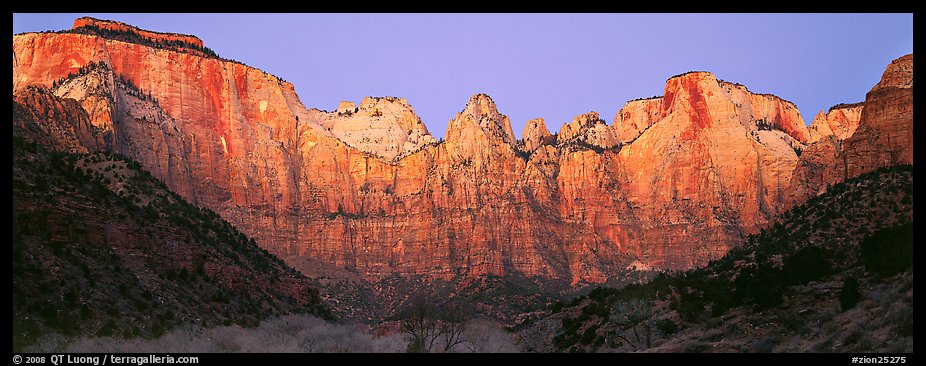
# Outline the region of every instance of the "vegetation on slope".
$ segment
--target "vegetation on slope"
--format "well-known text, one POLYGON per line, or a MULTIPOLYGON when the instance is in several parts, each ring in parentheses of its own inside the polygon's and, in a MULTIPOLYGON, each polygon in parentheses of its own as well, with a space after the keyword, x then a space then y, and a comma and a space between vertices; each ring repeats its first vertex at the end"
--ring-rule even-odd
POLYGON ((309 285, 305 277, 262 249, 210 210, 198 208, 184 201, 132 161, 108 153, 72 154, 47 150, 14 134, 13 186, 13 349, 18 351, 42 334, 55 332, 67 336, 90 335, 124 337, 155 337, 180 324, 255 326, 261 318, 288 313, 328 314, 321 304, 317 290, 309 285))
POLYGON ((646 284, 633 284, 620 289, 600 288, 567 304, 556 302, 546 314, 522 323, 518 328, 522 346, 529 350, 566 351, 729 351, 738 352, 789 351, 912 351, 912 205, 913 183, 911 166, 895 166, 878 170, 833 186, 825 193, 782 215, 779 223, 748 239, 747 243, 703 268, 682 273, 662 274, 646 284))
MULTIPOLYGON (((97 36, 107 39, 130 43, 139 44, 147 47, 191 54, 203 57, 216 59, 239 64, 247 66, 243 62, 222 57, 213 50, 208 47, 195 44, 179 40, 152 39, 132 30, 114 29, 87 24, 76 28, 53 33, 69 33, 91 35, 97 36)), ((285 80, 277 76, 272 76, 279 82, 285 82, 285 80)))
POLYGON ((366 278, 357 273, 325 263, 313 258, 301 256, 286 257, 286 263, 303 273, 319 291, 335 317, 342 320, 375 323, 401 320, 405 313, 416 306, 419 299, 427 299, 428 305, 438 308, 450 308, 464 305, 472 312, 468 316, 485 318, 505 324, 514 324, 519 314, 543 308, 549 302, 574 296, 584 290, 587 294, 586 286, 576 290, 565 281, 509 276, 502 277, 489 275, 472 278, 443 279, 417 275, 404 275, 394 274, 378 280, 366 278))
POLYGON ((216 58, 220 58, 214 51, 207 47, 194 44, 179 40, 156 40, 143 36, 137 32, 131 30, 113 29, 90 25, 83 25, 83 26, 66 31, 67 33, 71 33, 95 35, 108 39, 116 40, 129 43, 134 43, 143 45, 154 48, 170 50, 180 52, 196 51, 207 57, 216 58))

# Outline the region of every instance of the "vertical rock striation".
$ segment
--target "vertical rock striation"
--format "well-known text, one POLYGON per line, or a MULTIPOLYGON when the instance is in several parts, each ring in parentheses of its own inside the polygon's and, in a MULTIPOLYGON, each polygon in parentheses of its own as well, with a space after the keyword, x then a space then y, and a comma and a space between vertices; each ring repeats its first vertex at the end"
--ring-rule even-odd
MULTIPOLYGON (((636 269, 687 269, 719 257, 748 235, 771 223, 777 214, 809 197, 836 177, 838 160, 852 174, 890 163, 912 161, 912 55, 893 62, 881 82, 869 94, 853 135, 853 110, 838 109, 819 118, 809 131, 795 105, 772 95, 752 93, 741 85, 720 81, 710 72, 691 72, 667 79, 663 96, 628 102, 609 127, 595 112, 579 115, 552 136, 541 118, 527 122, 522 140, 516 140, 509 120, 486 94, 475 94, 449 123, 445 141, 437 143, 405 99, 366 97, 359 106, 344 101, 333 113, 304 107, 290 84, 255 68, 211 55, 200 43, 183 41, 166 48, 137 40, 162 36, 130 27, 120 29, 138 36, 115 38, 89 32, 30 33, 13 36, 13 88, 22 112, 39 114, 49 108, 77 117, 62 124, 78 138, 59 138, 62 148, 105 148, 129 156, 187 200, 212 209, 275 255, 306 255, 378 279, 397 273, 447 278, 486 275, 563 278, 573 283, 606 281, 636 269), (53 98, 27 96, 34 87, 48 88, 53 98)), ((30 126, 58 123, 35 118, 30 126)))

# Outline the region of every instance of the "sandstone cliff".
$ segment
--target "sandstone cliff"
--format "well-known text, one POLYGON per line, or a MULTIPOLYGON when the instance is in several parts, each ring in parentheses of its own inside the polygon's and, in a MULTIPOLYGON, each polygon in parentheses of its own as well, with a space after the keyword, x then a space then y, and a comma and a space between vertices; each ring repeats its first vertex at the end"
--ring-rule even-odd
POLYGON ((606 122, 599 117, 598 113, 593 111, 582 115, 576 116, 571 123, 564 124, 557 135, 557 142, 560 144, 577 144, 587 146, 592 146, 598 148, 607 149, 615 147, 619 142, 611 127, 607 126, 606 122))
POLYGON ((72 29, 89 28, 95 28, 109 31, 113 33, 129 33, 138 35, 140 37, 146 38, 156 42, 162 42, 166 43, 173 42, 183 43, 195 47, 204 47, 203 42, 196 36, 171 33, 156 32, 145 30, 120 22, 107 20, 103 20, 90 17, 81 17, 74 21, 72 29))
POLYGON ((316 114, 320 118, 314 122, 328 129, 334 137, 359 150, 390 161, 403 157, 437 141, 430 134, 424 124, 404 98, 384 97, 366 97, 358 107, 349 102, 342 102, 336 112, 316 114))
MULTIPOLYGON (((269 251, 281 256, 303 255, 355 271, 375 280, 394 273, 428 275, 443 278, 488 274, 565 279, 573 283, 600 282, 620 276, 634 268, 685 269, 718 257, 806 196, 793 194, 804 182, 795 178, 799 161, 831 161, 839 146, 807 155, 812 138, 795 106, 779 97, 752 93, 741 85, 724 82, 707 72, 692 72, 668 79, 664 96, 628 103, 610 127, 593 112, 578 117, 552 137, 541 119, 526 126, 523 141, 516 140, 509 121, 486 94, 475 94, 449 123, 445 142, 437 144, 406 101, 395 98, 365 98, 359 107, 344 102, 334 113, 305 108, 289 83, 246 65, 205 55, 86 34, 64 32, 14 35, 14 91, 35 85, 54 87, 56 95, 79 101, 95 127, 112 129, 111 149, 134 159, 186 199, 214 210, 269 251), (107 65, 97 82, 67 77, 92 61, 107 65), (113 102, 87 91, 104 84, 113 102)), ((866 105, 858 131, 865 128, 866 105)), ((818 178, 822 175, 812 171, 800 173, 818 178)))
POLYGON ((815 117, 808 129, 809 135, 809 142, 815 142, 827 136, 831 135, 835 136, 839 141, 844 140, 853 135, 858 127, 864 105, 864 103, 856 103, 833 106, 829 111, 825 113, 821 110, 815 117))
POLYGON ((13 96, 13 112, 12 125, 15 133, 31 141, 45 141, 60 151, 76 153, 85 153, 95 151, 102 148, 101 132, 93 126, 87 113, 77 101, 70 99, 63 99, 56 96, 46 88, 38 87, 30 87, 16 91, 13 96))
POLYGON ((662 102, 662 97, 651 97, 653 98, 641 99, 627 102, 614 118, 614 123, 612 127, 615 131, 617 139, 622 143, 628 143, 634 140, 646 129, 654 123, 664 117, 661 110, 662 102))
POLYGON ((810 127, 817 131, 825 131, 828 126, 832 134, 820 133, 817 141, 807 147, 803 152, 791 185, 795 188, 789 193, 792 201, 800 202, 820 193, 828 186, 884 166, 913 163, 913 54, 897 58, 888 66, 879 83, 867 94, 864 102, 859 104, 837 106, 825 115, 825 125, 822 116, 810 127))
POLYGON ((887 68, 878 84, 873 87, 866 96, 865 107, 862 112, 858 129, 852 136, 846 139, 843 159, 848 177, 854 177, 886 165, 913 164, 913 54, 895 59, 887 68))
POLYGON ((720 82, 711 73, 692 72, 671 78, 667 82, 660 109, 664 117, 652 125, 635 140, 621 150, 620 159, 626 182, 620 189, 627 203, 640 221, 643 236, 627 242, 644 258, 643 263, 660 268, 687 268, 703 264, 722 255, 746 233, 754 232, 768 223, 771 218, 788 204, 781 193, 788 191, 792 171, 797 162, 796 146, 801 146, 802 134, 791 135, 803 125, 795 108, 787 114, 785 104, 770 97, 751 94, 743 88, 720 82), (763 109, 773 106, 773 111, 763 109))
POLYGON ((521 150, 529 153, 533 152, 543 145, 548 145, 554 142, 554 139, 547 128, 543 118, 538 118, 527 121, 522 136, 521 144, 519 147, 521 150))

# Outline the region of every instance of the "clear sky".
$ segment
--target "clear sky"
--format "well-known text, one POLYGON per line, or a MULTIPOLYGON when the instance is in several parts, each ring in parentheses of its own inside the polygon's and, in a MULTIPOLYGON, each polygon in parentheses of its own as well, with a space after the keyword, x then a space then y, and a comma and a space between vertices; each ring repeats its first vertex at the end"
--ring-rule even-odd
POLYGON ((753 92, 774 94, 796 103, 808 125, 817 112, 838 103, 862 101, 890 61, 913 50, 913 14, 96 14, 13 14, 13 33, 69 29, 76 18, 84 15, 121 21, 146 29, 197 35, 218 54, 261 69, 293 83, 305 106, 333 110, 342 99, 358 102, 366 95, 405 97, 437 138, 443 136, 448 122, 473 93, 487 93, 496 101, 501 113, 508 115, 518 137, 529 119, 543 116, 553 133, 577 114, 595 110, 609 123, 627 100, 661 94, 667 77, 692 70, 709 70, 721 79, 746 85, 753 92))

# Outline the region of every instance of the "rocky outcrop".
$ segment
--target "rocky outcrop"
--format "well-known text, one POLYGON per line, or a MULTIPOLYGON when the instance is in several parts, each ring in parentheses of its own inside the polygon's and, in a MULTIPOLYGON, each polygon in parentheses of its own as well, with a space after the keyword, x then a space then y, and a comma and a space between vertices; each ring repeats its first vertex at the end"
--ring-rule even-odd
POLYGON ((809 143, 809 133, 800 112, 794 104, 779 97, 769 94, 757 94, 750 92, 744 85, 720 81, 721 86, 729 95, 737 111, 740 123, 750 129, 754 127, 759 130, 778 130, 784 132, 791 138, 802 144, 809 143))
POLYGON ((592 111, 575 117, 571 123, 563 125, 557 135, 557 144, 589 146, 602 149, 609 149, 614 147, 619 143, 613 132, 611 127, 607 126, 606 122, 600 118, 597 112, 592 111))
POLYGON ((348 101, 341 101, 338 106, 336 111, 338 115, 345 115, 352 114, 359 111, 357 107, 356 107, 355 103, 348 101))
POLYGON ((786 194, 788 201, 798 203, 825 192, 828 187, 845 179, 844 167, 840 155, 844 145, 835 135, 826 135, 808 146, 803 150, 797 165, 794 170, 789 186, 792 187, 786 194))
POLYGON ((895 59, 887 68, 878 84, 873 87, 866 96, 865 105, 861 115, 858 129, 853 135, 845 140, 844 161, 847 177, 853 177, 871 171, 883 166, 913 163, 913 54, 895 59))
POLYGON ((322 118, 311 121, 328 129, 334 137, 363 152, 391 161, 405 156, 426 146, 438 142, 430 134, 424 124, 404 98, 384 97, 366 97, 357 108, 352 102, 341 102, 336 112, 315 115, 322 118))
POLYGON ((826 114, 822 111, 815 117, 813 122, 808 128, 810 143, 802 150, 798 165, 795 169, 790 186, 794 187, 787 193, 789 202, 800 202, 824 192, 826 188, 847 178, 844 157, 840 155, 844 148, 843 141, 854 134, 859 125, 861 113, 864 107, 864 102, 854 104, 843 104, 832 107, 826 114))
POLYGON ((166 43, 175 42, 184 43, 196 47, 202 48, 204 45, 201 39, 195 36, 172 33, 155 32, 141 29, 121 22, 106 20, 102 20, 90 17, 81 17, 74 21, 72 29, 78 29, 84 27, 89 27, 111 31, 115 33, 132 33, 155 42, 161 42, 166 43))
POLYGON ((447 135, 447 139, 450 140, 452 130, 456 132, 468 129, 469 124, 475 124, 482 133, 486 134, 487 138, 493 138, 501 140, 502 142, 511 146, 515 145, 516 140, 508 117, 500 114, 492 98, 485 94, 476 94, 471 97, 462 111, 456 114, 449 124, 447 135))
POLYGON ((858 127, 864 103, 856 103, 854 104, 841 104, 833 107, 825 113, 821 110, 815 117, 808 129, 809 135, 809 142, 813 143, 829 135, 835 136, 838 140, 842 141, 853 135, 858 127))
POLYGON ((731 88, 730 84, 718 82, 715 76, 706 72, 691 72, 671 78, 667 81, 661 109, 665 117, 651 126, 633 142, 622 149, 620 155, 627 181, 620 189, 640 222, 642 237, 627 244, 648 243, 637 248, 647 265, 663 268, 686 268, 702 264, 723 254, 746 233, 754 232, 768 223, 775 213, 787 205, 781 194, 788 190, 792 171, 797 162, 797 155, 791 144, 797 138, 776 127, 790 125, 790 121, 777 119, 794 117, 765 111, 765 98, 743 94, 746 88, 731 88), (755 116, 768 117, 763 126, 755 116), (718 240, 696 240, 695 237, 710 237, 718 240))
POLYGON ((627 102, 614 118, 614 123, 612 127, 619 142, 624 144, 629 143, 636 139, 641 133, 654 123, 664 117, 662 113, 662 97, 653 97, 651 98, 634 100, 627 102))
POLYGON ((553 143, 555 139, 550 133, 546 126, 543 118, 538 118, 527 121, 522 136, 520 149, 526 152, 531 153, 544 145, 548 145, 553 143))
MULTIPOLYGON (((93 60, 105 64, 113 75, 112 149, 138 161, 173 190, 198 205, 211 208, 271 252, 281 256, 304 255, 360 273, 373 280, 397 273, 448 278, 486 274, 564 279, 571 283, 601 282, 643 269, 683 269, 706 264, 772 221, 776 215, 801 200, 802 179, 823 178, 817 170, 797 171, 799 164, 824 164, 841 149, 839 143, 806 145, 812 140, 795 105, 775 96, 751 93, 741 85, 723 82, 708 72, 688 73, 667 79, 664 96, 628 103, 619 115, 622 119, 609 127, 595 112, 578 116, 552 137, 541 119, 528 122, 522 142, 515 139, 509 120, 486 94, 475 94, 449 123, 444 143, 436 143, 404 99, 368 97, 357 106, 343 102, 334 113, 305 108, 289 83, 240 63, 85 34, 42 34, 14 35, 14 91, 32 85, 64 87, 58 91, 92 109, 101 102, 81 97, 80 88, 91 89, 92 82, 59 81, 93 60), (130 84, 144 97, 132 96, 130 84)), ((89 113, 100 127, 105 129, 105 113, 89 113)), ((864 128, 867 105, 858 131, 864 128)))
POLYGON ((99 150, 103 148, 101 131, 93 126, 87 113, 77 101, 59 97, 46 88, 33 86, 16 91, 13 96, 13 112, 12 123, 15 134, 31 142, 41 142, 56 150, 75 153, 85 153, 99 150))
POLYGON ((829 186, 842 181, 885 166, 913 163, 913 54, 897 58, 887 68, 880 81, 866 96, 866 100, 861 104, 835 106, 826 115, 827 124, 820 116, 810 128, 817 131, 825 131, 825 127, 829 127, 833 134, 825 135, 804 150, 793 178, 792 200, 799 202, 821 193, 829 186), (858 121, 853 133, 853 121, 857 115, 858 121), (844 130, 849 136, 839 137, 844 130))

